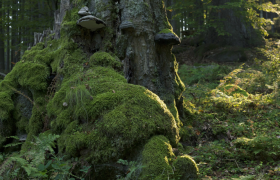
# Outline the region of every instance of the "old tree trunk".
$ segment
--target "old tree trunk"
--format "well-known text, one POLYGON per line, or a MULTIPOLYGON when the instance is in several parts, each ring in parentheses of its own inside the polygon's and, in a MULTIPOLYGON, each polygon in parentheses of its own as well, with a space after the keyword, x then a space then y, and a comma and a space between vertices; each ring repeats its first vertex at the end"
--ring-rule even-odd
POLYGON ((171 178, 190 179, 196 179, 198 172, 197 166, 191 157, 173 152, 172 148, 178 148, 180 153, 184 151, 178 140, 187 133, 181 128, 191 115, 184 105, 182 95, 185 88, 177 73, 178 65, 174 56, 171 51, 173 45, 181 42, 173 30, 167 19, 164 2, 160 0, 121 0, 117 1, 111 0, 61 0, 60 10, 55 12, 55 22, 53 30, 47 30, 42 33, 34 33, 34 45, 31 49, 26 51, 22 58, 0 84, 0 90, 1 149, 7 142, 6 137, 13 135, 19 136, 21 140, 26 140, 22 147, 22 153, 33 148, 29 142, 33 141, 33 137, 42 132, 60 135, 57 142, 59 155, 66 155, 67 159, 78 156, 80 165, 91 165, 92 167, 88 175, 88 179, 114 179, 118 176, 124 176, 129 167, 118 164, 118 159, 124 159, 130 161, 135 161, 138 168, 132 175, 133 179, 166 179, 171 178))

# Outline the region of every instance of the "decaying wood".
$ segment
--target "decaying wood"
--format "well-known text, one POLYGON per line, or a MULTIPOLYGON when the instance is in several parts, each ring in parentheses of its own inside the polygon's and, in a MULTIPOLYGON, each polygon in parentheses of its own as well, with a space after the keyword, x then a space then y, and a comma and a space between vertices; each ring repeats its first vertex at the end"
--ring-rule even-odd
POLYGON ((0 72, 0 75, 4 77, 7 75, 5 74, 0 72))

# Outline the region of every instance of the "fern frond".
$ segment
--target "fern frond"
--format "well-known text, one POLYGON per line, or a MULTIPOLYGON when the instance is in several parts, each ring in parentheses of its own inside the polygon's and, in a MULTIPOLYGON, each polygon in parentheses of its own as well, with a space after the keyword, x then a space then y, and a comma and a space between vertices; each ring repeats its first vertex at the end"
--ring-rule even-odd
POLYGON ((23 144, 21 143, 12 143, 8 144, 2 147, 12 147, 23 144))
POLYGON ((7 169, 13 165, 13 159, 10 158, 16 153, 14 153, 12 154, 8 157, 7 158, 2 164, 0 167, 0 177, 6 170, 7 169))

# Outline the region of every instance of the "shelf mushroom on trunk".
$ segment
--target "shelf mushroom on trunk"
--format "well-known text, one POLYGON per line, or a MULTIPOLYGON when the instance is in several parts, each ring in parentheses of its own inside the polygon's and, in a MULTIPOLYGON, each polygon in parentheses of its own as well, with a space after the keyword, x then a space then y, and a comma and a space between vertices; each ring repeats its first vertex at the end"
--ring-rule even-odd
POLYGON ((181 43, 180 39, 177 35, 173 33, 169 30, 167 29, 165 29, 163 30, 157 34, 155 36, 155 42, 164 44, 172 45, 176 45, 181 43))
POLYGON ((78 13, 80 16, 84 16, 91 15, 91 13, 88 8, 88 7, 85 6, 81 8, 78 13))
POLYGON ((77 25, 79 25, 83 27, 92 30, 90 31, 94 31, 98 29, 102 28, 106 26, 106 23, 100 19, 92 15, 89 15, 85 16, 81 18, 77 21, 77 25))

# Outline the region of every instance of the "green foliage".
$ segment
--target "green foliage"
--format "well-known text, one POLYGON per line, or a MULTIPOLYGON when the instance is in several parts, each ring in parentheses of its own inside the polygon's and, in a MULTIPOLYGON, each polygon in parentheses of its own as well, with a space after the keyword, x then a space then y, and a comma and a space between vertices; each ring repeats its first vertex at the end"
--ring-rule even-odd
POLYGON ((138 162, 132 161, 128 162, 127 160, 120 159, 116 162, 127 166, 128 166, 129 170, 128 168, 129 173, 127 173, 127 175, 123 178, 119 176, 116 177, 120 180, 128 180, 133 179, 133 175, 137 174, 136 173, 136 170, 140 170, 146 166, 142 166, 139 164, 136 163, 138 162))
POLYGON ((172 147, 169 142, 167 138, 162 135, 157 136, 153 136, 144 147, 142 154, 143 160, 142 160, 144 167, 141 172, 139 179, 143 180, 154 179, 161 179, 165 180, 170 179, 179 179, 183 175, 189 178, 197 178, 198 170, 195 163, 191 157, 187 156, 181 156, 176 158, 172 151, 172 147), (178 171, 174 171, 175 168, 178 171))
POLYGON ((247 26, 251 25, 264 35, 267 36, 268 34, 264 27, 274 23, 269 19, 260 18, 259 13, 256 11, 262 10, 268 12, 273 12, 279 14, 279 4, 273 4, 269 1, 261 4, 259 0, 247 1, 242 1, 240 0, 227 2, 223 4, 216 4, 209 0, 198 3, 197 1, 193 0, 187 1, 183 1, 179 0, 171 6, 166 9, 169 11, 174 11, 177 13, 171 19, 180 20, 186 17, 189 30, 196 29, 195 35, 201 34, 210 28, 214 28, 219 36, 230 35, 225 29, 223 22, 227 21, 225 17, 219 18, 217 16, 210 16, 219 12, 229 10, 233 10, 236 15, 241 18, 242 22, 247 22, 247 26), (185 11, 186 12, 191 12, 186 15, 185 11), (206 22, 205 24, 200 22, 206 22))
MULTIPOLYGON (((4 162, 2 162, 1 167, 0 174, 2 175, 0 179, 11 179, 16 177, 26 179, 34 178, 55 179, 73 179, 77 178, 80 179, 84 179, 81 177, 79 177, 71 173, 72 165, 67 161, 63 161, 63 157, 56 157, 54 150, 55 145, 54 141, 60 136, 58 135, 49 134, 45 133, 41 133, 38 137, 34 137, 35 141, 31 143, 31 148, 27 151, 23 151, 20 153, 16 152, 6 157, 2 155, 2 159, 6 158, 4 162)), ((79 171, 86 173, 90 167, 85 167, 79 171)), ((9 144, 5 147, 15 146, 19 144, 9 144)), ((18 137, 11 137, 14 138, 18 141, 18 137)))
POLYGON ((159 34, 166 33, 171 33, 177 36, 173 31, 172 29, 162 29, 159 33, 159 34))
POLYGON ((205 83, 205 82, 218 84, 219 80, 223 78, 224 75, 230 72, 230 71, 229 67, 225 66, 219 65, 214 64, 206 66, 200 65, 201 66, 196 66, 190 67, 192 66, 183 65, 181 66, 178 72, 180 75, 181 80, 190 86, 195 84, 198 83, 205 83))
POLYGON ((185 146, 181 151, 192 156, 197 163, 200 170, 199 178, 205 178, 211 176, 212 179, 279 179, 279 158, 280 154, 279 149, 280 145, 279 108, 279 67, 279 49, 273 46, 274 43, 269 40, 265 48, 258 48, 259 57, 253 61, 242 64, 238 64, 228 65, 228 72, 219 77, 220 82, 215 81, 215 86, 212 86, 209 82, 205 81, 205 76, 201 76, 208 71, 203 72, 205 68, 201 68, 200 72, 193 73, 198 70, 192 70, 191 66, 181 66, 179 70, 179 74, 182 78, 183 82, 186 83, 195 78, 195 74, 199 74, 201 79, 195 80, 196 84, 187 87, 186 93, 183 94, 189 111, 194 112, 194 121, 182 121, 184 125, 180 130, 182 144, 190 144, 193 146, 185 146), (222 87, 231 87, 225 90, 222 87), (241 87, 236 90, 234 87, 241 87))
POLYGON ((232 95, 236 94, 239 94, 247 97, 248 95, 248 93, 244 90, 238 86, 234 84, 229 84, 227 85, 218 87, 223 91, 221 92, 223 92, 228 95, 234 96, 232 95))

